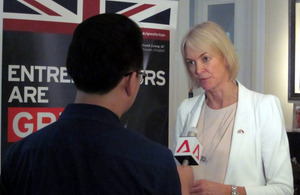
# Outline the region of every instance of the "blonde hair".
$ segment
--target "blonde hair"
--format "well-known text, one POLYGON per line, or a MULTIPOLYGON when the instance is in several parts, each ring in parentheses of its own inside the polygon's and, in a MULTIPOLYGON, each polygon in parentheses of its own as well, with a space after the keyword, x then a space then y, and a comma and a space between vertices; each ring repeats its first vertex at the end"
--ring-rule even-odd
POLYGON ((229 68, 229 72, 230 80, 234 81, 236 79, 239 69, 239 64, 237 55, 234 47, 226 33, 222 28, 222 27, 215 23, 211 22, 204 22, 204 23, 197 25, 190 30, 184 37, 181 45, 181 49, 182 55, 185 60, 186 57, 185 48, 188 47, 195 51, 207 51, 216 54, 220 55, 225 58, 228 64, 229 68))

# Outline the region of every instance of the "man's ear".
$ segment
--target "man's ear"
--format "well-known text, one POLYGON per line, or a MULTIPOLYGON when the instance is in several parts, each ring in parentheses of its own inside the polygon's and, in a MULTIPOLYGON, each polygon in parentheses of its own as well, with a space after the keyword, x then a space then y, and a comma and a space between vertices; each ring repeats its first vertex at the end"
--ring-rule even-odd
POLYGON ((128 97, 133 96, 137 95, 136 94, 137 80, 137 74, 138 73, 134 72, 133 73, 126 77, 125 86, 125 90, 127 94, 128 97))

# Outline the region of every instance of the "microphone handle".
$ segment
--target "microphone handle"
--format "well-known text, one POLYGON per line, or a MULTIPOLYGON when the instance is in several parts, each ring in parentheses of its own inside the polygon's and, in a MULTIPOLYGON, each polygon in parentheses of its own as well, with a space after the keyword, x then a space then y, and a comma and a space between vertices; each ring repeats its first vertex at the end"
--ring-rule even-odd
POLYGON ((184 166, 188 166, 189 164, 189 160, 185 159, 184 158, 182 165, 184 166))

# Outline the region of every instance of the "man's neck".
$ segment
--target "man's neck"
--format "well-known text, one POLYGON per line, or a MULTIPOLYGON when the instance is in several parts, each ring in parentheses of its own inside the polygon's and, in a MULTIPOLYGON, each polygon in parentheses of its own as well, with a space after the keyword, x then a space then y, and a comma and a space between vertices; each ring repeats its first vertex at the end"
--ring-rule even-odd
POLYGON ((118 98, 118 101, 114 99, 116 98, 114 97, 118 97, 109 93, 104 95, 102 95, 91 93, 87 93, 78 90, 76 95, 75 102, 76 103, 86 104, 90 104, 104 107, 112 111, 113 112, 120 118, 124 112, 123 110, 124 110, 122 106, 120 104, 120 98, 118 98))

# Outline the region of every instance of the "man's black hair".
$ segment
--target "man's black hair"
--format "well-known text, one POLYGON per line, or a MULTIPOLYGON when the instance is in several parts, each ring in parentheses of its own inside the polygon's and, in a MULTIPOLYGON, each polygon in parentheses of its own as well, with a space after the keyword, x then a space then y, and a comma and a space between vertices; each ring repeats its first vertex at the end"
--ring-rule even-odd
POLYGON ((115 88, 123 77, 123 75, 131 71, 136 71, 142 68, 143 55, 142 46, 142 34, 141 30, 135 22, 123 15, 106 13, 94 16, 84 21, 75 29, 68 53, 67 62, 67 69, 68 73, 74 81, 75 84, 78 89, 88 93, 93 93, 104 94, 115 88))

